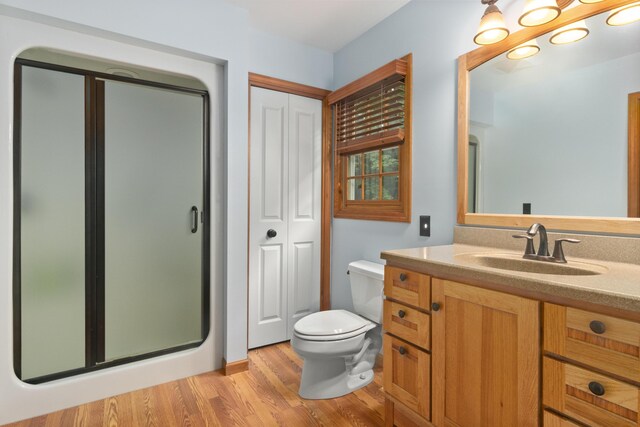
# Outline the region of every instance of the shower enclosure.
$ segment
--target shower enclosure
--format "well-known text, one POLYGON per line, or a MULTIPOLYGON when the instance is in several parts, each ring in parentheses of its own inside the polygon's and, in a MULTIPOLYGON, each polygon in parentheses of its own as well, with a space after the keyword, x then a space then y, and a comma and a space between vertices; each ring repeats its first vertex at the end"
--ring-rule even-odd
POLYGON ((208 335, 209 305, 208 95, 205 91, 20 59, 15 63, 14 176, 14 263, 13 270, 14 368, 17 376, 28 383, 38 383, 198 346, 208 335))

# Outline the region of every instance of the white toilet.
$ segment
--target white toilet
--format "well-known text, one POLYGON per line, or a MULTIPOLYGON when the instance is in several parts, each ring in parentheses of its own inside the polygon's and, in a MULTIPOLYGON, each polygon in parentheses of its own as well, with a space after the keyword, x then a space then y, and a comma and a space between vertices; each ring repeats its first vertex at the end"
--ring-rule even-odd
POLYGON ((371 382, 374 376, 373 369, 377 355, 381 348, 381 332, 384 265, 366 261, 351 262, 348 270, 354 307, 356 314, 343 310, 331 310, 314 313, 299 320, 294 326, 294 332, 291 342, 292 347, 304 360, 299 396, 306 399, 326 399, 342 396, 365 386, 371 382))

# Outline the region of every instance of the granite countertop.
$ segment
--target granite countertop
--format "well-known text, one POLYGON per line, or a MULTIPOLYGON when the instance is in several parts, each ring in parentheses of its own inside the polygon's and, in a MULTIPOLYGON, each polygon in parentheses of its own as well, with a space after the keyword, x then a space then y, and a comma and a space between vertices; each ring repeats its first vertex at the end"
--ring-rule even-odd
MULTIPOLYGON (((483 266, 471 261, 471 255, 503 255, 514 258, 522 256, 522 252, 507 249, 454 243, 450 245, 383 251, 381 255, 383 259, 421 270, 426 270, 433 276, 446 278, 452 276, 459 280, 465 279, 494 284, 504 289, 513 289, 514 293, 545 300, 545 295, 571 299, 640 313, 640 265, 580 258, 567 256, 568 266, 593 268, 603 274, 581 276, 548 274, 507 270, 483 266)), ((526 261, 533 263, 540 263, 544 261, 526 261)))

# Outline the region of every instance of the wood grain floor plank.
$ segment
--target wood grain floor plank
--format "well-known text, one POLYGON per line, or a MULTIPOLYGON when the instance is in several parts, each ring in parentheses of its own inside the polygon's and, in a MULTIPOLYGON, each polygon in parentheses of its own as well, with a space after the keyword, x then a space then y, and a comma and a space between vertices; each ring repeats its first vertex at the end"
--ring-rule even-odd
POLYGON ((218 427, 245 426, 249 427, 296 426, 321 426, 334 427, 351 426, 372 427, 384 425, 384 395, 382 390, 381 367, 376 368, 374 381, 366 387, 343 397, 325 400, 303 400, 298 395, 298 391, 303 362, 287 342, 265 347, 249 351, 249 370, 227 377, 218 372, 212 372, 116 396, 9 425, 13 427, 43 426, 114 427, 143 426, 155 427, 174 426, 213 426, 218 427))

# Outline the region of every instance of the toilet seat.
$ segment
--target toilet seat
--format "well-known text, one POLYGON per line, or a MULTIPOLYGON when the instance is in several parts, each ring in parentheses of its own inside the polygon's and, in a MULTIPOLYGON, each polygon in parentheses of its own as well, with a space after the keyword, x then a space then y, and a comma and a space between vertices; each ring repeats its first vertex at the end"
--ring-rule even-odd
POLYGON ((376 324, 355 314, 345 310, 328 310, 314 313, 303 318, 294 325, 294 334, 301 339, 312 341, 335 341, 350 338, 364 333, 376 326, 376 324))

